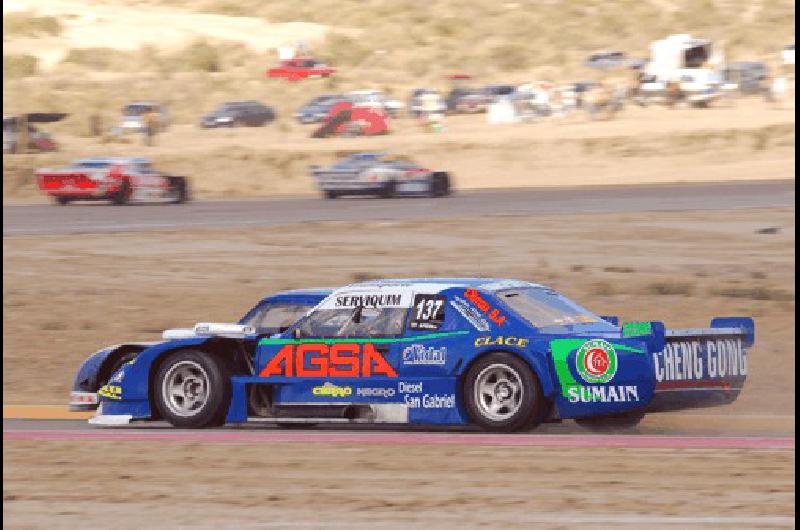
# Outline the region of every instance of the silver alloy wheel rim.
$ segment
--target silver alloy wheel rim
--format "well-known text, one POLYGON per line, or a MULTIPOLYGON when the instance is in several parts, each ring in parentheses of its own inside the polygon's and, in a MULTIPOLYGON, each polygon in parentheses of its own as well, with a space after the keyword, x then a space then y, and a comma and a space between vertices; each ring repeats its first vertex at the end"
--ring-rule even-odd
POLYGON ((197 362, 185 360, 174 364, 165 375, 162 385, 162 391, 163 401, 172 413, 178 416, 185 417, 194 416, 204 408, 209 396, 209 380, 206 372, 197 362))
POLYGON ((490 365, 482 370, 477 377, 474 386, 474 400, 481 414, 488 419, 495 421, 507 420, 515 415, 521 407, 524 391, 520 374, 515 370, 507 365, 498 363, 490 365))

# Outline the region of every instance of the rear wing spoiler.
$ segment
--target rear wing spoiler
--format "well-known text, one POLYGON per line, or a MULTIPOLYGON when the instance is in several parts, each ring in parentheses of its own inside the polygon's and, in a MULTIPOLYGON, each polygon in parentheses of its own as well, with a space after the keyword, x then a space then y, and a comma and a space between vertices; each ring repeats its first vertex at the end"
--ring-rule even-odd
MULTIPOLYGON (((734 401, 742 390, 747 374, 747 350, 754 345, 755 332, 753 319, 748 317, 715 317, 708 328, 688 328, 663 330, 663 348, 650 350, 656 379, 655 395, 648 410, 652 412, 719 405, 734 401)), ((654 335, 660 335, 664 323, 653 322, 654 335)))

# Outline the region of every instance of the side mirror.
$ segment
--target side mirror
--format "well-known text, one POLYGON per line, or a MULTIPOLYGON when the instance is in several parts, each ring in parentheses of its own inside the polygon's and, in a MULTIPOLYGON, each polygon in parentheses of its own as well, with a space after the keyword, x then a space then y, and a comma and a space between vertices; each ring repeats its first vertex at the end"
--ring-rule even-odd
POLYGON ((294 328, 291 333, 292 337, 292 338, 296 339, 300 338, 300 332, 299 328, 294 328))

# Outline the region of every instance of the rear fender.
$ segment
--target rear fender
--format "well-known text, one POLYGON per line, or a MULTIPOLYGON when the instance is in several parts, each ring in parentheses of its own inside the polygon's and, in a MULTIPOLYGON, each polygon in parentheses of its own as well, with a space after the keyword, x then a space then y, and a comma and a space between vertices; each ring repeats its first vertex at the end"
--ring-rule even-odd
POLYGON ((643 408, 652 400, 655 383, 648 337, 617 338, 558 338, 550 341, 552 378, 557 384, 554 401, 559 418, 572 418, 613 414, 643 408))

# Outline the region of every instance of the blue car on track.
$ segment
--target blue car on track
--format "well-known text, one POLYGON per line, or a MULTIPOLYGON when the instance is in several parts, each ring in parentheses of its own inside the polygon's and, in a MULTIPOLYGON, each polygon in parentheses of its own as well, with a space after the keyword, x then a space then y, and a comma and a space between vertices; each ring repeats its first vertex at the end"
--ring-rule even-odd
POLYGON ((168 341, 140 350, 134 359, 121 366, 99 392, 102 397, 98 413, 90 422, 103 425, 127 424, 133 421, 163 419, 177 427, 196 428, 260 421, 279 424, 376 423, 442 425, 473 425, 489 431, 516 431, 571 417, 585 425, 636 424, 646 412, 727 403, 737 398, 747 374, 747 350, 754 342, 754 322, 748 317, 714 317, 709 327, 668 330, 658 321, 621 323, 614 317, 599 317, 549 287, 511 279, 383 279, 354 284, 330 292, 287 329, 277 334, 264 333, 245 318, 240 324, 199 324, 190 330, 166 330, 168 341))

